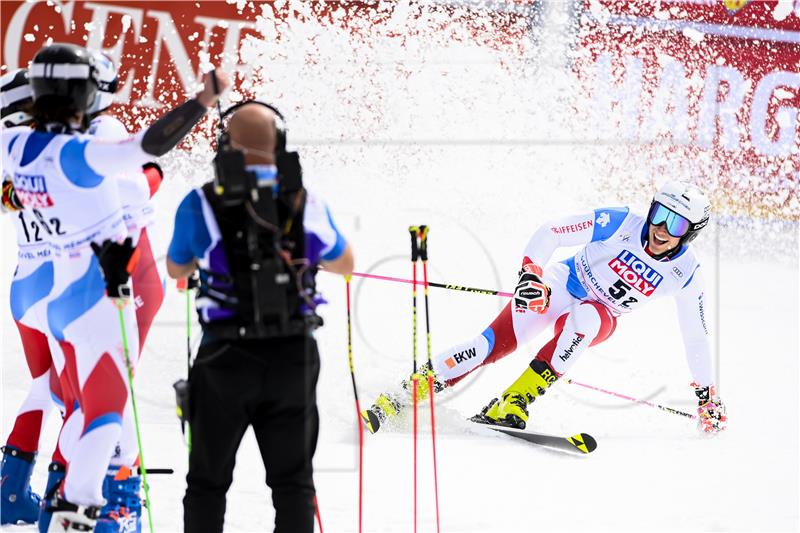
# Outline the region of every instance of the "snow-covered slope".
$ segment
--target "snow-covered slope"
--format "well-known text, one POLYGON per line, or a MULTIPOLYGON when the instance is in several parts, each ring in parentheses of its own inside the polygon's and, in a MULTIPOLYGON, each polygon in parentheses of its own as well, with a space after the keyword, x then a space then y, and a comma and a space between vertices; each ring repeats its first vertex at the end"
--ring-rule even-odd
MULTIPOLYGON (((549 333, 439 397, 437 434, 441 529, 450 532, 583 531, 778 531, 799 530, 798 455, 798 224, 784 224, 777 238, 758 220, 747 231, 713 224, 697 241, 708 284, 709 325, 716 335, 719 389, 728 407, 730 430, 715 439, 704 439, 686 419, 561 383, 533 406, 531 429, 560 434, 588 431, 599 441, 598 451, 586 457, 567 456, 502 437, 477 434, 463 422, 517 377, 549 333), (767 240, 781 247, 770 251, 756 245, 767 240)), ((399 52, 388 43, 375 43, 356 57, 316 68, 279 65, 267 91, 282 95, 292 138, 300 140, 309 187, 329 202, 337 222, 356 250, 358 271, 409 278, 408 224, 430 224, 430 280, 509 291, 513 288, 522 248, 535 228, 552 216, 621 203, 621 193, 599 190, 615 176, 601 175, 608 152, 602 146, 516 142, 520 139, 568 138, 581 132, 563 114, 564 73, 462 42, 438 43, 429 50, 422 39, 399 52), (291 66, 300 67, 301 85, 293 82, 291 66), (362 100, 381 105, 359 111, 362 100)), ((325 531, 357 531, 358 453, 355 411, 348 368, 343 280, 322 272, 318 284, 330 303, 324 311, 325 327, 318 332, 323 362, 319 386, 321 433, 315 462, 318 497, 325 531)), ((175 468, 176 474, 151 478, 155 531, 182 531, 182 499, 187 459, 174 410, 172 383, 185 374, 185 303, 171 285, 146 347, 136 384, 147 465, 175 468)), ((613 338, 583 355, 570 378, 691 412, 693 397, 672 302, 660 301, 621 320, 613 338)), ((411 369, 411 318, 409 285, 357 279, 353 284, 355 370, 363 406, 411 369)), ((408 423, 365 439, 364 531, 412 531, 412 444, 408 423)), ((240 450, 226 517, 226 531, 271 531, 272 509, 257 448, 249 432, 240 450)), ((439 351, 484 329, 505 302, 502 298, 432 289, 430 297, 433 351, 439 351)), ((208 149, 164 157, 167 178, 157 199, 159 218, 154 241, 162 261, 171 232, 175 206, 188 189, 209 177, 208 149)), ((7 305, 0 306, 2 365, 2 436, 7 436, 30 379, 7 305)), ((424 408, 420 441, 419 530, 435 531, 429 424, 424 408)), ((15 257, 13 230, 7 219, 0 219, 2 241, 0 301, 6 303, 15 257)), ((57 416, 50 416, 32 486, 41 491, 58 426, 57 416)), ((326 35, 332 46, 318 49, 334 55, 336 36, 326 35)), ((644 210, 650 198, 643 194, 634 208, 644 210)), ((29 531, 33 528, 9 527, 3 531, 29 531)), ((669 176, 649 176, 657 183, 669 176)))
MULTIPOLYGON (((710 324, 719 337, 719 389, 729 408, 730 430, 717 439, 703 439, 685 419, 560 383, 532 408, 533 429, 560 434, 584 431, 596 436, 600 448, 588 458, 565 456, 506 439, 473 434, 463 421, 512 381, 539 347, 537 343, 476 374, 440 398, 438 441, 441 524, 445 531, 600 530, 790 530, 798 527, 798 288, 796 263, 744 260, 732 255, 718 256, 702 251, 713 304, 710 324)), ((358 252, 358 270, 403 277, 409 275, 407 224, 430 224, 431 280, 508 290, 512 286, 519 252, 531 230, 549 215, 580 208, 563 189, 581 185, 571 180, 563 188, 542 181, 499 176, 488 193, 480 185, 482 172, 473 169, 479 158, 456 150, 444 151, 452 168, 435 181, 420 174, 367 176, 339 171, 311 184, 329 199, 339 224, 358 252)), ((316 463, 319 500, 326 531, 353 531, 357 526, 357 443, 355 411, 348 373, 343 281, 320 273, 320 287, 331 302, 324 312, 326 325, 319 333, 323 362, 319 391, 322 426, 316 463)), ((585 354, 572 373, 574 379, 689 411, 693 400, 672 302, 658 301, 639 312, 623 318, 613 338, 585 354)), ((183 299, 171 288, 144 355, 137 385, 147 463, 152 467, 175 467, 176 475, 152 478, 153 513, 157 531, 179 531, 186 458, 174 412, 171 383, 183 374, 185 366, 183 299)), ((409 285, 359 279, 353 283, 355 368, 363 405, 411 368, 411 329, 409 285)), ((412 518, 412 443, 407 426, 366 438, 364 522, 367 531, 409 531, 412 518)), ((485 328, 504 302, 496 297, 432 289, 430 298, 433 350, 440 350, 485 328)), ((256 445, 248 435, 240 451, 234 484, 229 493, 227 531, 263 531, 271 519, 271 508, 256 445)), ((2 306, 2 434, 7 435, 28 382, 27 371, 7 306, 2 306)), ((426 431, 420 442, 420 530, 434 528, 430 441, 426 431)), ((160 194, 159 249, 164 251, 176 202, 189 185, 172 174, 160 194)), ((52 416, 42 442, 43 457, 50 452, 57 430, 56 416, 52 416)), ((2 277, 8 281, 13 270, 13 246, 4 245, 2 277)), ((42 463, 34 475, 34 488, 42 487, 46 473, 42 463)), ((385 151, 374 150, 364 160, 380 165, 385 151)), ((3 223, 3 243, 13 242, 9 224, 3 223)), ((714 242, 713 229, 700 240, 714 242)), ((495 153, 481 155, 488 165, 495 153)), ((7 282, 1 299, 8 300, 7 282)))

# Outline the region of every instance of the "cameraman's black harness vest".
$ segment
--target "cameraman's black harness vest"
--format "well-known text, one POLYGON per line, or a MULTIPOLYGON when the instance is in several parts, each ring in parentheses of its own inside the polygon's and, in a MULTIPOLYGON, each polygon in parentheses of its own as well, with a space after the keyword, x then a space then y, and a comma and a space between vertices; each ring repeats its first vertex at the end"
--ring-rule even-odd
POLYGON ((230 272, 229 276, 201 269, 199 296, 214 300, 220 308, 232 310, 235 315, 232 319, 201 322, 205 333, 218 340, 274 338, 304 334, 323 324, 321 318, 314 313, 315 269, 305 257, 304 215, 306 192, 302 185, 302 172, 297 153, 285 151, 285 131, 279 130, 276 157, 278 172, 278 189, 274 194, 272 186, 259 187, 254 173, 245 169, 243 152, 232 148, 225 132, 220 137, 215 166, 217 179, 204 185, 202 191, 212 210, 220 231, 221 241, 230 272))

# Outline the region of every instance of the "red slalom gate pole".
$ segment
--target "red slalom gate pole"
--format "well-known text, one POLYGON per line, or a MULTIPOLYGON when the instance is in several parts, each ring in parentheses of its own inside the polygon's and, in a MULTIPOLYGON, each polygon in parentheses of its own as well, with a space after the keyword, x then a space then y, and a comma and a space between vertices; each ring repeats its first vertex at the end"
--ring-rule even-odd
POLYGON ((314 497, 315 510, 315 514, 319 528, 320 533, 324 533, 322 523, 318 502, 316 494, 314 497))
POLYGON ((417 533, 417 522, 418 510, 417 506, 418 500, 418 494, 417 489, 418 485, 417 480, 417 438, 418 426, 417 395, 418 379, 417 381, 416 373, 412 379, 412 385, 413 389, 412 396, 412 400, 414 404, 413 415, 413 467, 414 465, 413 482, 414 487, 413 490, 414 508, 413 512, 414 532, 417 533))
POLYGON ((417 352, 417 263, 419 256, 418 236, 419 228, 415 226, 410 226, 409 231, 411 239, 411 256, 413 281, 412 288, 412 339, 413 345, 412 349, 413 357, 412 390, 413 416, 413 514, 414 533, 417 532, 418 501, 417 484, 417 446, 418 424, 418 408, 417 404, 418 396, 417 352))
POLYGON ((345 276, 346 288, 347 318, 347 332, 348 352, 350 372, 356 407, 356 417, 358 421, 359 441, 359 478, 358 511, 358 528, 359 533, 363 532, 363 458, 364 440, 363 421, 361 416, 361 412, 355 377, 352 346, 351 307, 351 276, 345 276))
POLYGON ((436 521, 437 527, 437 533, 440 531, 439 496, 438 489, 438 475, 436 445, 435 416, 435 406, 434 399, 435 395, 434 384, 432 359, 429 302, 429 286, 427 270, 428 252, 427 243, 429 228, 423 225, 420 228, 420 244, 419 248, 423 269, 424 300, 425 304, 427 348, 428 370, 428 389, 430 397, 432 447, 435 502, 436 521))
POLYGON ((432 440, 433 465, 434 475, 435 497, 436 522, 437 524, 437 533, 440 531, 439 495, 438 490, 438 470, 437 463, 436 442, 435 419, 434 393, 433 388, 433 375, 428 376, 428 380, 430 395, 431 422, 432 440))

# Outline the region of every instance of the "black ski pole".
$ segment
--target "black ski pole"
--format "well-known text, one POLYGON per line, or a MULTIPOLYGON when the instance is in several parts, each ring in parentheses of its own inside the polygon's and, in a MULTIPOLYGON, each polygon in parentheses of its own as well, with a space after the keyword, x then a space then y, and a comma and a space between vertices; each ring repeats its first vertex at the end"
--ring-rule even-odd
MULTIPOLYGON (((512 297, 513 293, 498 290, 478 288, 445 283, 427 282, 430 287, 438 288, 457 291, 468 292, 477 294, 492 295, 504 297, 512 297)), ((418 281, 401 278, 358 272, 353 272, 351 276, 384 281, 386 281, 419 285, 418 281)), ((324 272, 325 269, 320 270, 324 272)))

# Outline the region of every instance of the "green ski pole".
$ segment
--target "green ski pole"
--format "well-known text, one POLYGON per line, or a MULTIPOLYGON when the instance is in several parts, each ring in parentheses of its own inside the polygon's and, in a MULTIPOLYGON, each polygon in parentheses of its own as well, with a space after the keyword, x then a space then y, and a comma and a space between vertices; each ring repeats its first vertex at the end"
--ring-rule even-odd
POLYGON ((154 532, 152 515, 149 494, 149 485, 147 479, 147 473, 145 465, 141 436, 138 413, 135 397, 133 381, 133 368, 130 360, 124 315, 123 310, 127 303, 125 299, 120 298, 115 301, 118 308, 123 346, 123 352, 127 369, 131 397, 131 401, 133 410, 139 455, 140 467, 145 495, 145 503, 147 510, 150 533, 154 532))

